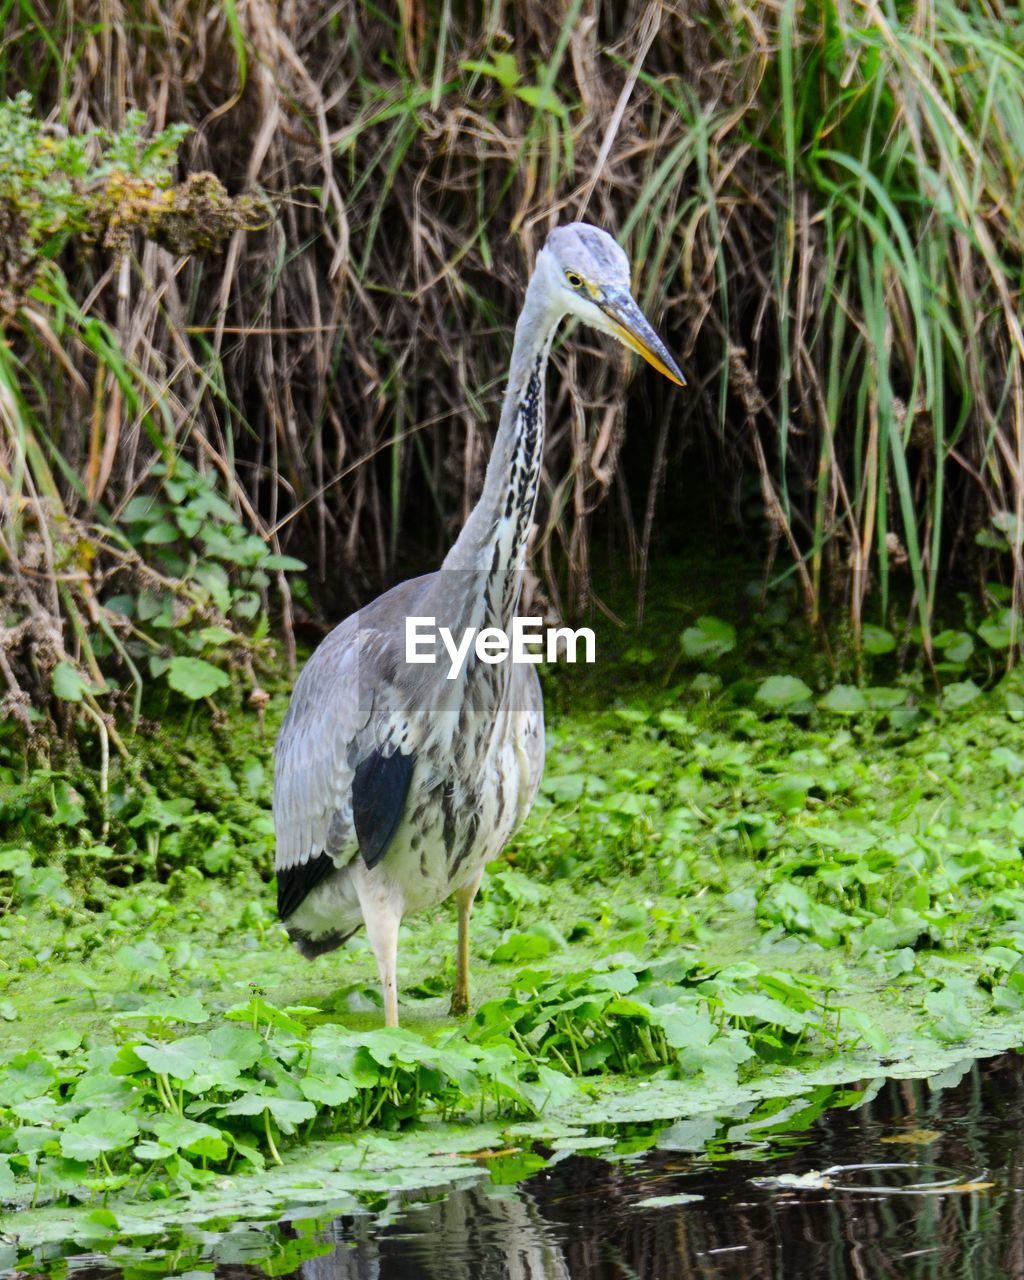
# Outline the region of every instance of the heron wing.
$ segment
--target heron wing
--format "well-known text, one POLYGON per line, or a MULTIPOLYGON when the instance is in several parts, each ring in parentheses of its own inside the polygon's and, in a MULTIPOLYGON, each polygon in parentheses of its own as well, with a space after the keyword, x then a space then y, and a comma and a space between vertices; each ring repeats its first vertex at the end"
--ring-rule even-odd
POLYGON ((349 864, 359 853, 369 867, 382 859, 401 822, 415 760, 414 745, 402 731, 401 694, 395 683, 394 661, 386 644, 404 607, 416 599, 425 582, 421 578, 400 585, 335 628, 312 655, 297 680, 276 744, 273 806, 279 913, 286 919, 326 875, 349 864))
POLYGON ((360 739, 368 732, 372 711, 372 691, 361 686, 359 675, 358 632, 344 624, 328 636, 300 673, 275 745, 273 810, 275 830, 275 869, 280 883, 287 878, 293 884, 283 905, 293 910, 319 879, 334 867, 347 864, 358 850, 352 817, 351 783, 360 752, 360 739), (305 874, 294 869, 309 867, 305 874))
POLYGON ((360 762, 355 771, 352 784, 352 813, 359 849, 367 867, 373 868, 385 854, 401 820, 409 787, 414 757, 400 750, 394 750, 389 754, 379 748, 360 762))

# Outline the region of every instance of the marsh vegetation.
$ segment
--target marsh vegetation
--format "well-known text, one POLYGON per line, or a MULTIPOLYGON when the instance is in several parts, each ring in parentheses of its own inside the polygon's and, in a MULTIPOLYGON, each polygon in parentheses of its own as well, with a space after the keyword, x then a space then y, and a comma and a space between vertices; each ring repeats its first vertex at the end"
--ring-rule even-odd
POLYGON ((353 1197, 367 1207, 484 1164, 497 1182, 530 1175, 553 1149, 600 1149, 625 1125, 751 1109, 767 1122, 780 1098, 871 1076, 922 1073, 1024 1041, 1021 608, 1024 588, 1024 340, 1020 320, 1024 33, 1019 8, 999 3, 676 5, 437 5, 299 4, 28 0, 0 8, 0 1182, 4 1266, 49 1240, 109 1245, 165 1227, 353 1197), (480 488, 522 283, 550 221, 582 215, 617 232, 647 285, 640 301, 679 355, 691 387, 671 392, 579 335, 558 347, 534 566, 543 608, 598 630, 598 668, 546 673, 550 757, 536 813, 485 883, 474 943, 475 1007, 464 1023, 446 1018, 456 927, 446 908, 405 926, 400 979, 409 1015, 401 1032, 382 1032, 370 951, 360 939, 312 968, 292 953, 273 915, 270 749, 296 666, 332 621, 397 579, 438 563, 480 488))
MULTIPOLYGON (((456 921, 447 907, 404 925, 400 976, 406 1025, 383 1031, 373 959, 363 939, 311 966, 293 952, 271 912, 272 847, 266 745, 287 702, 284 684, 271 688, 262 731, 238 689, 221 725, 190 716, 139 729, 136 774, 115 770, 104 807, 95 772, 69 766, 21 775, 8 755, 6 804, 21 837, 2 852, 5 1053, 0 1075, 5 1190, 25 1246, 105 1224, 128 1234, 217 1215, 265 1217, 303 1188, 304 1203, 446 1181, 454 1151, 503 1150, 539 1137, 586 1147, 602 1124, 716 1113, 859 1077, 934 1071, 967 1055, 1013 1047, 1022 1035, 1024 894, 1018 788, 1024 684, 1015 674, 979 685, 992 660, 976 656, 939 698, 924 660, 901 671, 895 651, 864 660, 861 684, 843 683, 787 625, 799 607, 795 591, 780 589, 758 605, 753 581, 749 617, 738 625, 676 601, 653 600, 643 645, 607 627, 608 660, 617 647, 619 695, 609 702, 601 673, 580 667, 549 673, 549 700, 556 708, 541 802, 504 862, 487 875, 474 938, 475 1012, 465 1023, 447 1017, 456 921)), ((996 654, 966 630, 959 643, 996 654)))

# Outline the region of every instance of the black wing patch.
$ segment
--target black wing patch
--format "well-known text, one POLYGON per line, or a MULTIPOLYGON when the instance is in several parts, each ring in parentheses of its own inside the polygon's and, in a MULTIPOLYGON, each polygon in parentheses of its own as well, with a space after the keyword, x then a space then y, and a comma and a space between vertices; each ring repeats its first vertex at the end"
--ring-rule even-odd
POLYGON ((384 856, 399 825, 404 811, 415 756, 397 751, 386 757, 379 749, 361 762, 355 770, 352 786, 353 820, 360 852, 367 867, 372 869, 384 856))
POLYGON ((336 867, 329 854, 322 853, 309 859, 304 863, 280 869, 276 872, 277 880, 277 899, 279 916, 283 921, 295 911, 311 891, 319 885, 336 867))

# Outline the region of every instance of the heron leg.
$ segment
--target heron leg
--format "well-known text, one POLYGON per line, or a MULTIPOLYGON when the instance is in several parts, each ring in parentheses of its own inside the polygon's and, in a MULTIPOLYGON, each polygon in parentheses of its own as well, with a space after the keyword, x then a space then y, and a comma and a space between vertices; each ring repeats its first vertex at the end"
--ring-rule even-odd
POLYGON ((474 879, 461 887, 455 892, 458 906, 458 940, 456 981, 450 1007, 450 1015, 455 1016, 464 1016, 469 1010, 469 928, 471 909, 482 878, 482 870, 474 879))
POLYGON ((402 916, 400 906, 389 894, 369 891, 359 885, 359 898, 368 939, 376 960, 383 994, 386 1027, 399 1026, 397 995, 397 957, 399 929, 402 916))

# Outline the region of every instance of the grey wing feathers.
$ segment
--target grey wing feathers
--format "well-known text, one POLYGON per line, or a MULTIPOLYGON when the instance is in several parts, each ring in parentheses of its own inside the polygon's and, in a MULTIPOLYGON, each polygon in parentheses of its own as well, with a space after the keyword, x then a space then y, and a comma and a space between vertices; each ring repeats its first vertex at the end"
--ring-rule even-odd
MULTIPOLYGON (((273 808, 276 843, 275 868, 278 872, 304 867, 326 851, 334 867, 345 867, 358 853, 357 826, 363 826, 372 860, 381 857, 402 813, 411 765, 396 763, 381 776, 373 774, 356 809, 363 814, 353 812, 353 791, 359 766, 379 752, 389 758, 397 749, 411 753, 399 730, 407 722, 402 713, 414 691, 396 687, 395 645, 403 638, 405 615, 416 612, 421 597, 438 575, 431 574, 399 584, 334 629, 315 651, 300 674, 276 742, 273 808)), ((311 879, 300 874, 283 896, 294 909, 306 889, 326 871, 322 865, 311 879)))
POLYGON ((365 679, 365 664, 360 661, 358 628, 343 624, 328 636, 305 666, 296 683, 287 714, 276 741, 273 807, 276 840, 275 869, 280 870, 300 865, 328 850, 336 866, 345 865, 358 852, 352 817, 352 781, 364 741, 369 738, 369 725, 373 708, 372 683, 365 679))

